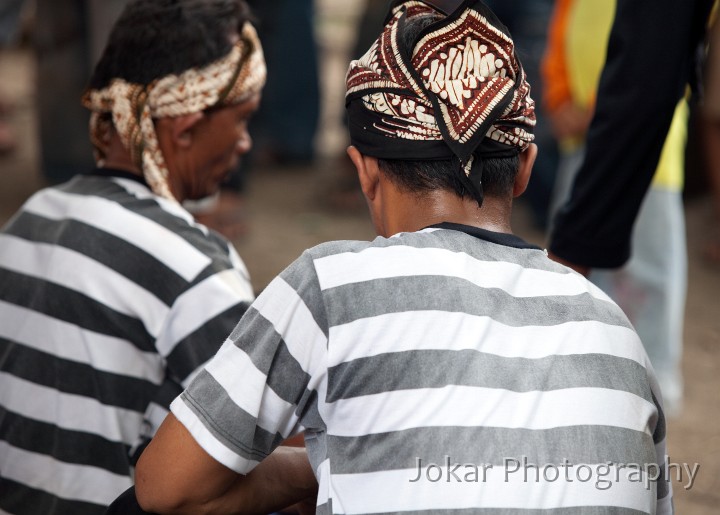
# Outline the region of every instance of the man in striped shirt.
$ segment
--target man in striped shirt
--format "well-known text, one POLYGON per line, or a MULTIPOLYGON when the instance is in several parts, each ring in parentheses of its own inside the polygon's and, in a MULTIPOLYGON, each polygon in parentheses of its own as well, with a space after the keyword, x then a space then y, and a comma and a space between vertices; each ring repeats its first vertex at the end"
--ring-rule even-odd
POLYGON ((480 1, 467 1, 447 16, 428 2, 408 0, 395 3, 380 38, 363 57, 349 66, 346 101, 352 145, 349 149, 379 237, 371 242, 337 241, 311 248, 285 270, 258 297, 218 353, 172 405, 170 414, 137 464, 137 498, 145 510, 162 513, 264 513, 317 490, 317 513, 655 514, 672 512, 671 490, 661 467, 665 458, 665 425, 657 383, 640 341, 620 308, 582 276, 548 259, 547 254, 510 233, 511 200, 525 189, 537 149, 532 143, 534 104, 507 30, 480 1), (309 466, 301 453, 276 448, 284 438, 304 430, 309 466))
POLYGON ((103 514, 108 504, 132 484, 133 464, 168 411, 169 403, 216 351, 254 297, 245 267, 229 242, 196 223, 180 202, 210 195, 251 145, 246 124, 257 105, 265 74, 261 49, 244 4, 235 0, 139 0, 129 5, 116 25, 83 102, 92 110, 91 130, 99 167, 60 186, 43 190, 31 197, 0 233, 0 514, 103 514))

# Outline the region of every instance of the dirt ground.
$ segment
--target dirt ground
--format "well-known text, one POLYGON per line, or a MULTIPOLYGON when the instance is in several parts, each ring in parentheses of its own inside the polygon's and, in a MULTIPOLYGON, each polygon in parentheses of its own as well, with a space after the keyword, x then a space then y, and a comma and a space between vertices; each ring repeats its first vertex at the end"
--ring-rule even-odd
MULTIPOLYGON (((361 206, 353 209, 333 209, 328 206, 327 192, 336 182, 344 163, 341 153, 345 140, 339 112, 342 102, 342 79, 347 61, 346 50, 351 39, 343 30, 348 18, 355 15, 357 10, 332 8, 329 1, 320 1, 319 15, 319 38, 324 85, 322 131, 318 138, 318 148, 322 149, 317 166, 298 169, 269 168, 253 171, 243 208, 247 218, 249 233, 234 242, 250 271, 256 291, 260 290, 280 271, 307 247, 332 239, 368 239, 374 236, 367 215, 361 206)), ((686 311, 683 367, 685 378, 685 406, 681 415, 670 420, 668 429, 670 460, 675 463, 701 464, 696 483, 686 491, 687 475, 674 482, 677 514, 696 515, 720 512, 720 313, 720 267, 713 268, 705 264, 701 257, 704 235, 710 229, 708 199, 701 199, 686 205, 689 264, 689 286, 686 311)), ((15 154, 0 158, 0 223, 4 223, 23 201, 43 184, 38 167, 37 126, 34 107, 34 72, 31 52, 20 49, 0 54, 0 88, 16 107, 10 118, 21 143, 15 154)), ((542 245, 544 237, 532 228, 523 205, 519 203, 515 216, 514 231, 529 241, 542 245)), ((357 4, 350 2, 342 7, 357 4)))

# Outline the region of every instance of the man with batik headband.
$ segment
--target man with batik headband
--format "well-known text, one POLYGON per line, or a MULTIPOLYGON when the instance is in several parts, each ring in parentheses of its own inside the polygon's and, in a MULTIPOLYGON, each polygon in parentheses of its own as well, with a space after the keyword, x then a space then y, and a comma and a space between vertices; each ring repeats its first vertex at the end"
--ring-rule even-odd
POLYGON ((391 12, 389 23, 395 28, 386 31, 361 59, 352 63, 348 72, 346 97, 352 144, 364 154, 382 159, 423 160, 457 160, 458 180, 466 193, 482 204, 482 178, 483 162, 488 159, 516 156, 530 145, 535 122, 534 105, 522 66, 516 58, 513 43, 507 31, 490 10, 481 4, 477 11, 459 9, 453 15, 459 18, 452 23, 447 18, 440 27, 432 24, 438 17, 424 2, 400 2, 391 12), (425 26, 412 53, 403 53, 399 47, 404 44, 398 34, 408 22, 425 26))
POLYGON ((138 0, 130 3, 116 24, 82 103, 92 111, 90 134, 96 150, 97 169, 82 171, 71 182, 37 192, 0 232, 0 492, 0 512, 16 514, 100 514, 122 492, 132 485, 134 462, 167 413, 169 404, 204 362, 210 359, 254 298, 246 268, 229 243, 193 220, 180 203, 210 195, 251 145, 246 123, 257 107, 266 75, 262 50, 244 3, 237 0, 138 0))
POLYGON ((232 497, 233 506, 267 507, 252 501, 292 487, 307 493, 314 473, 319 483, 317 513, 524 513, 546 511, 577 513, 668 513, 672 495, 659 467, 665 452, 663 413, 654 375, 637 335, 620 309, 585 278, 548 259, 546 253, 510 233, 511 201, 525 189, 537 150, 532 141, 534 105, 509 33, 481 1, 468 0, 448 14, 429 1, 395 1, 380 37, 360 60, 351 63, 347 78, 347 106, 352 144, 349 150, 379 238, 371 242, 335 241, 308 250, 263 290, 216 356, 171 405, 171 412, 137 464, 138 498, 145 509, 162 513, 216 506, 232 497), (311 466, 278 467, 277 443, 303 430, 311 466))
MULTIPOLYGON (((188 116, 190 127, 205 117, 204 112, 209 109, 218 109, 246 104, 247 117, 238 119, 238 123, 245 123, 256 106, 265 78, 265 65, 256 30, 246 22, 232 37, 233 42, 230 52, 208 64, 158 77, 150 70, 154 77, 151 82, 142 81, 142 72, 136 82, 117 77, 106 83, 105 79, 115 57, 112 45, 99 63, 92 86, 83 97, 83 104, 92 111, 90 126, 92 140, 100 166, 107 166, 108 153, 113 152, 110 142, 116 133, 135 166, 156 195, 176 202, 188 199, 199 199, 213 192, 183 183, 183 178, 170 173, 156 131, 155 121, 159 119, 177 119, 188 116)), ((222 178, 216 174, 207 179, 207 189, 215 189, 222 178)), ((241 154, 249 150, 246 134, 241 134, 238 143, 243 145, 241 154)), ((223 174, 234 168, 224 161, 223 174)))

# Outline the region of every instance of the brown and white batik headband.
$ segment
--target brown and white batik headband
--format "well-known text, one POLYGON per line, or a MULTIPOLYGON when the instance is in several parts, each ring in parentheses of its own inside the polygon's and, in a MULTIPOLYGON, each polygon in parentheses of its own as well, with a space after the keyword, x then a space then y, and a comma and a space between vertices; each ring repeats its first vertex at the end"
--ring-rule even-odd
POLYGON ((381 35, 364 56, 350 64, 346 79, 346 96, 351 142, 364 154, 384 159, 420 160, 457 158, 466 178, 482 158, 512 155, 527 148, 532 141, 535 122, 534 105, 525 73, 515 54, 514 44, 507 30, 488 7, 478 0, 465 0, 454 12, 447 16, 425 2, 414 0, 394 2, 381 35), (409 47, 400 42, 407 24, 426 16, 440 18, 423 29, 409 47))
POLYGON ((83 105, 92 111, 90 122, 90 136, 99 158, 103 158, 101 149, 103 136, 109 128, 108 113, 124 145, 130 152, 134 162, 142 169, 145 180, 155 194, 176 202, 168 183, 168 170, 159 145, 152 118, 174 117, 199 112, 214 106, 235 105, 248 100, 261 91, 266 79, 266 68, 261 45, 255 30, 249 23, 245 23, 238 40, 227 55, 199 69, 190 69, 178 75, 171 75, 158 79, 147 85, 126 82, 122 79, 115 79, 105 88, 98 90, 87 90, 82 99, 83 105))

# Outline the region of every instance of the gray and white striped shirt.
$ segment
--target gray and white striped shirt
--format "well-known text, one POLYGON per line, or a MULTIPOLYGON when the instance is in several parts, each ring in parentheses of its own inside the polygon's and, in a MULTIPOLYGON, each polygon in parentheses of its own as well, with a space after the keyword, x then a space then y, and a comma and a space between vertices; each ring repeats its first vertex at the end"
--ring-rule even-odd
POLYGON ((131 485, 133 456, 163 419, 172 399, 178 395, 199 367, 211 358, 253 298, 245 267, 226 241, 194 223, 189 212, 152 194, 146 186, 128 178, 80 175, 64 185, 43 190, 31 197, 0 234, 0 493, 0 513, 27 514, 102 514, 109 503, 131 485))
POLYGON ((255 301, 217 355, 170 408, 208 454, 239 473, 247 473, 285 438, 304 429, 308 452, 320 484, 318 513, 497 513, 670 513, 672 492, 666 480, 641 482, 651 476, 630 466, 663 463, 665 453, 664 424, 656 383, 642 344, 622 311, 604 294, 583 277, 549 260, 544 252, 514 237, 451 224, 367 242, 332 242, 310 249, 278 276, 255 301))

